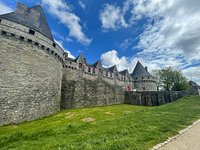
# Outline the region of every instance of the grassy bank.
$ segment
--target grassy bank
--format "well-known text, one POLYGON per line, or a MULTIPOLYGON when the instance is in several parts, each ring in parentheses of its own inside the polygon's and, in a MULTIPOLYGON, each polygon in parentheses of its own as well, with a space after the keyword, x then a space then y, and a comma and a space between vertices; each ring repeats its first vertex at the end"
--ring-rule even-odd
POLYGON ((185 97, 175 102, 156 107, 151 107, 127 105, 117 105, 105 107, 99 107, 83 109, 76 109, 63 111, 53 116, 38 120, 17 125, 12 125, 0 127, 0 149, 17 149, 21 150, 36 149, 64 149, 68 150, 72 149, 77 150, 77 149, 88 150, 92 149, 99 150, 109 149, 116 150, 123 150, 128 149, 132 150, 137 149, 142 150, 147 149, 169 137, 177 133, 177 131, 184 128, 195 120, 200 118, 200 97, 194 96, 189 97, 185 97))

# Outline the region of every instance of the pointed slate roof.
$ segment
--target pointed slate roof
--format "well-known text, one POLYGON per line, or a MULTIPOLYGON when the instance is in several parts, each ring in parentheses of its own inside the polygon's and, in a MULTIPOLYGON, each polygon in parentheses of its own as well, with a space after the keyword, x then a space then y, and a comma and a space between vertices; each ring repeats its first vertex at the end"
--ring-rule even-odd
POLYGON ((41 33, 50 39, 53 40, 53 37, 50 29, 46 19, 45 15, 41 6, 42 5, 37 5, 33 7, 28 7, 25 5, 21 3, 19 3, 18 2, 17 7, 15 12, 8 13, 3 15, 0 15, 0 18, 10 20, 10 21, 18 23, 26 26, 41 33))
POLYGON ((79 63, 83 63, 87 64, 86 59, 86 57, 85 59, 82 53, 80 53, 80 54, 77 58, 76 56, 75 62, 79 63))
POLYGON ((149 76, 152 77, 152 75, 150 75, 150 74, 139 61, 138 61, 131 75, 133 77, 145 77, 149 76))
POLYGON ((120 74, 124 75, 128 75, 129 74, 127 69, 124 70, 119 72, 120 74))
POLYGON ((102 65, 100 61, 98 61, 93 64, 94 67, 99 66, 97 67, 102 67, 102 65))
POLYGON ((112 72, 117 71, 117 68, 115 64, 114 66, 112 66, 109 68, 107 69, 112 72))

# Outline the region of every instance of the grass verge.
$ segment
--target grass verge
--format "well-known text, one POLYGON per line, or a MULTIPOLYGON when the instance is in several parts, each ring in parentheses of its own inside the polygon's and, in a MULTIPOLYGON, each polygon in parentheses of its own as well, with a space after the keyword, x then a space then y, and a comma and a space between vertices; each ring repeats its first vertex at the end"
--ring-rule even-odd
POLYGON ((163 141, 173 135, 190 124, 194 121, 200 118, 200 96, 188 96, 190 97, 185 97, 175 102, 156 107, 137 106, 129 105, 117 105, 111 106, 79 109, 67 110, 63 111, 55 115, 38 120, 19 124, 0 127, 0 149, 17 149, 21 150, 36 149, 51 149, 76 150, 80 149, 85 150, 126 150, 124 149, 133 150, 143 150, 151 148, 154 145, 163 141))

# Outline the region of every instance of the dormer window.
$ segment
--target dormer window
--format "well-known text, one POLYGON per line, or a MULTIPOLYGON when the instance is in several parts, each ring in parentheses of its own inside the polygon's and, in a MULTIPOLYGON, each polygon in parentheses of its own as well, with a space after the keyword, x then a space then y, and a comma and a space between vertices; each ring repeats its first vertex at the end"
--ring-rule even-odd
POLYGON ((35 31, 30 29, 29 30, 29 34, 34 35, 35 33, 35 31))
POLYGON ((93 68, 93 73, 95 73, 95 68, 93 68))
POLYGON ((91 72, 91 68, 89 66, 88 68, 88 72, 91 72))
POLYGON ((79 67, 81 70, 83 66, 82 63, 79 63, 79 67))

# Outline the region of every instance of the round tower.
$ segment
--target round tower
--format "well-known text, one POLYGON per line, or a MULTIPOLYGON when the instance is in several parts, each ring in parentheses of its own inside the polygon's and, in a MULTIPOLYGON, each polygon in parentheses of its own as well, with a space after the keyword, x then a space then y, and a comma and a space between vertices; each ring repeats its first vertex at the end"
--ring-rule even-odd
POLYGON ((36 119, 56 113, 60 110, 61 85, 62 75, 62 69, 64 57, 64 52, 54 41, 43 11, 40 5, 32 7, 28 7, 20 3, 18 3, 16 11, 11 13, 5 14, 0 16, 0 94, 0 125, 14 123, 36 119))
POLYGON ((138 61, 134 70, 133 69, 133 73, 131 75, 133 79, 133 85, 134 89, 136 89, 138 91, 157 91, 157 89, 156 78, 154 77, 148 72, 147 67, 143 67, 143 65, 138 61))

